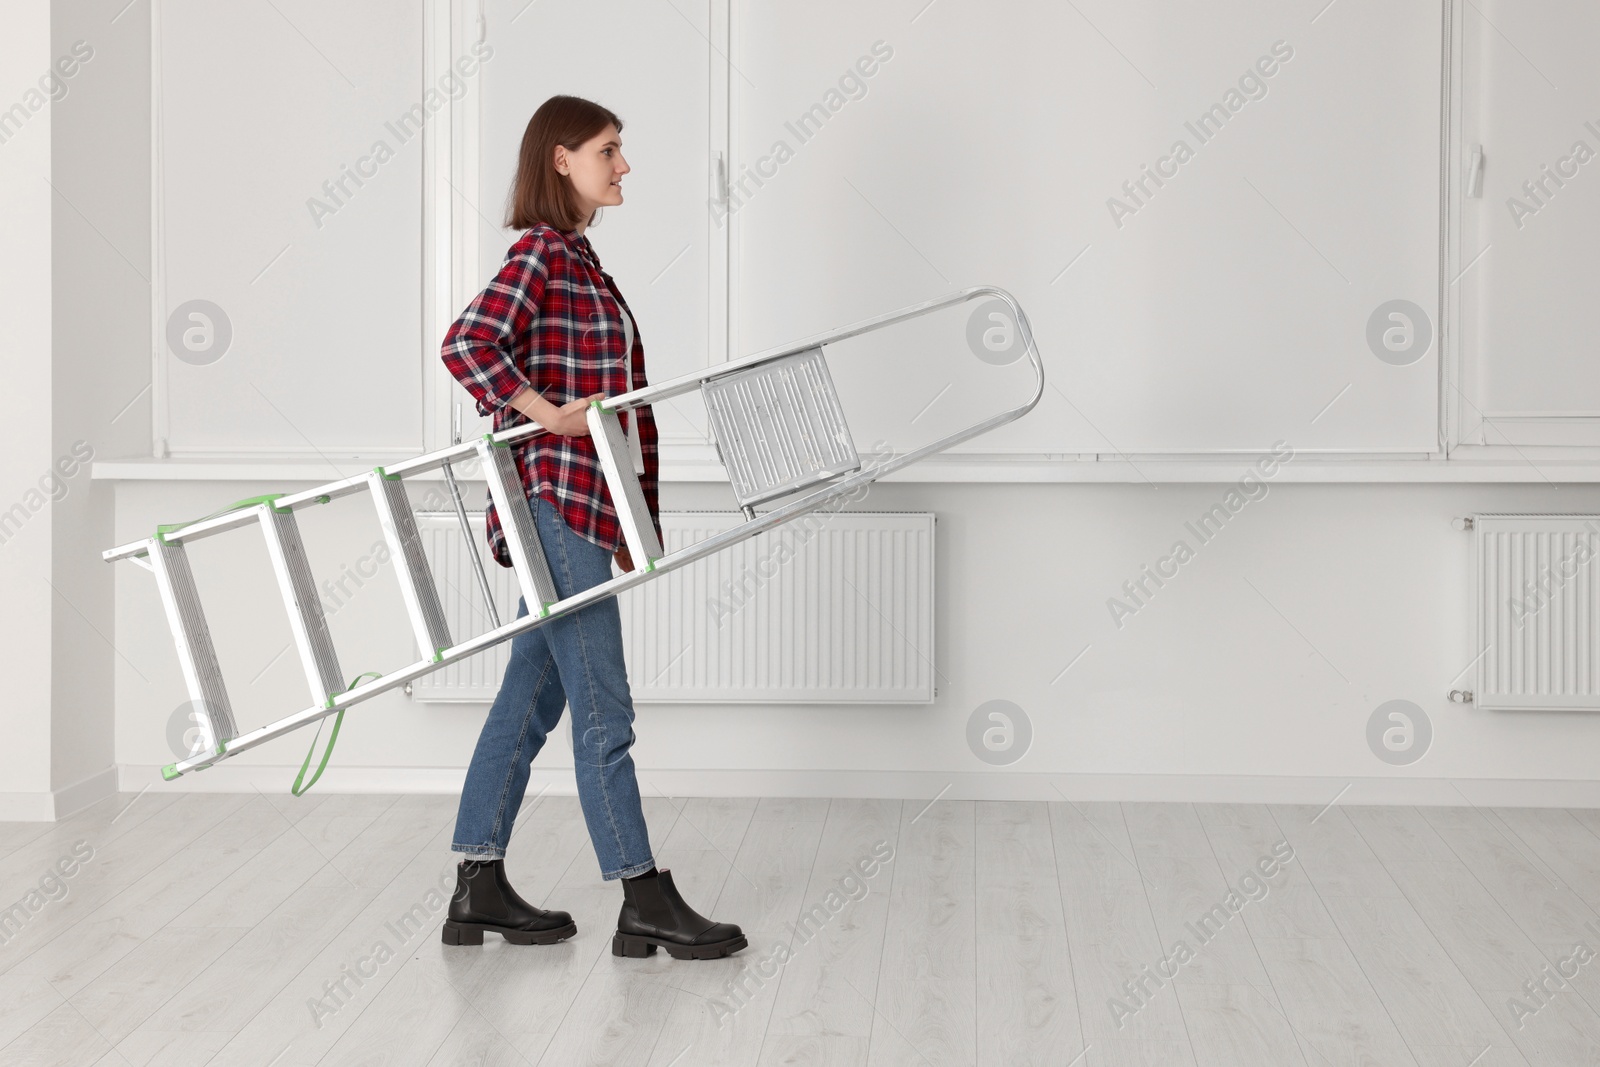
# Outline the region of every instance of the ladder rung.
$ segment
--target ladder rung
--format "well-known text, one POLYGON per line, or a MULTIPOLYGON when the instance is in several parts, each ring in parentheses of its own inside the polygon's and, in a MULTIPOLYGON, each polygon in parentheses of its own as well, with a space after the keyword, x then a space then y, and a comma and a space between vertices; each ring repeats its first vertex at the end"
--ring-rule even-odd
POLYGON ((415 520, 407 489, 401 477, 388 475, 381 466, 368 474, 374 503, 391 555, 399 564, 397 570, 403 598, 422 657, 436 659, 453 644, 444 612, 415 520))
POLYGON ((738 503, 744 508, 790 494, 805 487, 860 469, 861 462, 850 435, 821 347, 816 347, 703 383, 702 391, 718 446, 738 503))
POLYGON ((238 731, 185 549, 182 544, 170 544, 158 535, 151 542, 149 560, 175 641, 179 663, 199 723, 210 735, 202 740, 204 749, 214 750, 219 743, 232 739, 238 731))
POLYGON ((652 570, 655 562, 665 554, 656 532, 617 412, 605 410, 596 400, 587 408, 587 419, 614 507, 636 570, 652 570))
POLYGON ((532 514, 510 446, 497 444, 487 434, 477 445, 484 473, 523 598, 529 615, 543 616, 549 605, 560 599, 536 530, 532 514))
POLYGON ((344 691, 343 679, 294 513, 276 509, 270 503, 258 506, 268 551, 288 612, 289 620, 313 700, 325 706, 334 694, 344 691))

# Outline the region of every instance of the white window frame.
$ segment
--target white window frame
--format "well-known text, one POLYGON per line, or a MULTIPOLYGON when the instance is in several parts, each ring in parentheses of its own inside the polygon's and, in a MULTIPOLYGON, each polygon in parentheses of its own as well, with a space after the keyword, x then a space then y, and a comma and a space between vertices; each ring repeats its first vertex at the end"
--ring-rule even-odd
POLYGON ((1600 461, 1600 416, 1481 411, 1467 395, 1476 373, 1473 358, 1463 343, 1467 312, 1471 310, 1458 284, 1485 250, 1462 246, 1473 145, 1481 143, 1465 129, 1465 113, 1470 94, 1482 94, 1482 84, 1467 84, 1465 22, 1473 14, 1468 0, 1444 0, 1445 29, 1443 165, 1441 192, 1446 215, 1443 221, 1441 319, 1441 432, 1447 458, 1492 461, 1528 462, 1541 460, 1600 461))
MULTIPOLYGON (((455 190, 474 196, 479 189, 483 90, 476 85, 424 127, 424 254, 427 265, 424 297, 426 350, 434 353, 424 385, 424 436, 428 451, 450 445, 455 403, 462 404, 463 437, 470 436, 480 415, 437 357, 445 332, 481 288, 477 272, 483 250, 475 213, 455 190)), ((730 155, 729 51, 731 43, 729 0, 710 0, 709 153, 706 164, 707 199, 725 195, 719 178, 730 155)), ((424 0, 427 22, 424 37, 425 74, 431 85, 482 31, 482 0, 424 0)), ((729 358, 733 227, 719 228, 708 209, 706 223, 711 266, 709 278, 708 364, 729 358)), ((660 444, 665 449, 691 450, 694 459, 710 451, 703 438, 693 431, 662 432, 660 444)))

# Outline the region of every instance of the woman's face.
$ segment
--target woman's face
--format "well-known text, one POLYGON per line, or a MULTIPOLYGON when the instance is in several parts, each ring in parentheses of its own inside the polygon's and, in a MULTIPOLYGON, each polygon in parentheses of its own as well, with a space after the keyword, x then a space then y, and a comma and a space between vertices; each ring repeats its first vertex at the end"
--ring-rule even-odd
POLYGON ((615 126, 608 123, 605 129, 573 151, 559 144, 555 150, 555 166, 559 172, 569 177, 586 216, 600 206, 620 205, 623 201, 620 179, 631 170, 622 155, 620 136, 615 126))

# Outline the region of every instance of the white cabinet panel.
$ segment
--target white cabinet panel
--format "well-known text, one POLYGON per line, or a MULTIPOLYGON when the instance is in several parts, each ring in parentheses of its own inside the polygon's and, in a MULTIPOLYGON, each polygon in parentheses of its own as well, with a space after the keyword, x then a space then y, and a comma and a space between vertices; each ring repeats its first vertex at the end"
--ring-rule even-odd
MULTIPOLYGON (((588 98, 609 108, 622 119, 622 152, 632 171, 624 180, 624 204, 605 208, 587 235, 633 311, 644 346, 649 380, 656 383, 708 365, 709 273, 712 255, 707 238, 709 167, 710 6, 708 1, 663 3, 659 0, 541 0, 486 0, 487 37, 495 53, 484 69, 478 193, 472 220, 478 225, 479 273, 473 292, 488 282, 521 232, 502 228, 523 132, 535 109, 551 95, 562 93, 588 98)), ((677 437, 699 441, 705 415, 696 401, 659 404, 654 413, 664 442, 677 437)))
MULTIPOLYGON (((758 4, 735 0, 736 299, 735 355, 758 350, 973 284, 994 283, 1011 290, 1030 313, 1050 382, 1035 414, 953 451, 1078 452, 1190 452, 1268 448, 1279 438, 1304 451, 1434 451, 1437 441, 1437 345, 1403 366, 1378 358, 1367 344, 1368 319, 1388 300, 1410 300, 1437 322, 1441 23, 1438 5, 1345 0, 1324 13, 1247 0, 1197 5, 1099 0, 1071 5, 1004 0, 988 4, 858 3, 758 4)), ((858 437, 916 444, 1014 403, 1027 384, 1026 364, 991 366, 967 349, 964 321, 949 322, 843 365, 836 373, 858 437), (881 410, 855 420, 862 398, 886 398, 881 410)))
POLYGON ((421 0, 351 0, 335 5, 296 0, 244 5, 161 0, 155 17, 162 309, 168 336, 159 353, 166 411, 164 432, 174 453, 305 452, 333 457, 374 450, 418 450, 421 445, 421 119, 427 115, 421 57, 421 0))

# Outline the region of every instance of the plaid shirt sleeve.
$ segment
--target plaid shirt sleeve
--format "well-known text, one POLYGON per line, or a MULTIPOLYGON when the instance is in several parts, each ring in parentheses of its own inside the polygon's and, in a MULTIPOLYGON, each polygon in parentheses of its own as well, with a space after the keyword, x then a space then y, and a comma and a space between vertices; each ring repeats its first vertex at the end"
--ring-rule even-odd
POLYGON ((525 385, 533 385, 515 359, 515 339, 528 331, 541 302, 550 272, 542 240, 508 256, 496 276, 451 326, 442 345, 442 358, 449 372, 473 395, 478 415, 488 416, 501 409, 525 385))
MULTIPOLYGON (((625 392, 630 358, 636 389, 646 386, 644 352, 636 318, 632 351, 624 351, 624 327, 616 305, 627 306, 585 237, 538 223, 516 240, 497 274, 448 330, 440 352, 448 370, 475 400, 479 415, 492 416, 496 432, 528 421, 506 402, 527 384, 556 406, 596 393, 609 396, 625 392)), ((541 497, 557 508, 565 524, 583 538, 611 552, 622 542, 622 532, 594 442, 586 433, 567 436, 545 433, 526 440, 512 450, 525 498, 541 497)), ((662 532, 659 517, 659 437, 649 405, 621 414, 622 428, 636 432, 646 469, 638 478, 658 538, 662 532)), ((486 532, 492 555, 502 567, 513 566, 494 500, 485 500, 486 532)))

